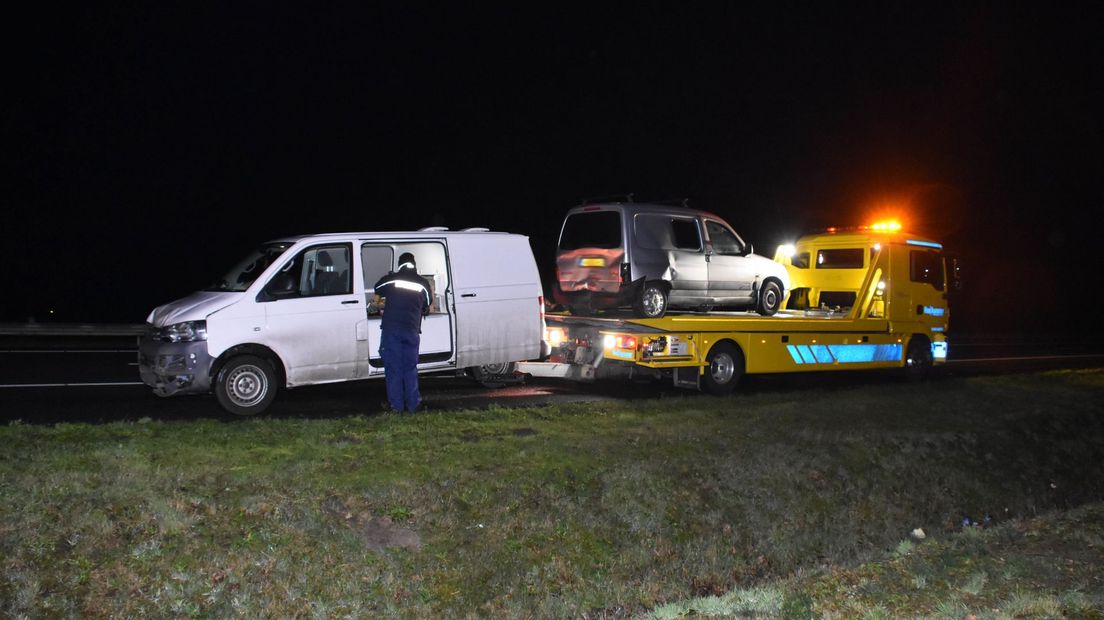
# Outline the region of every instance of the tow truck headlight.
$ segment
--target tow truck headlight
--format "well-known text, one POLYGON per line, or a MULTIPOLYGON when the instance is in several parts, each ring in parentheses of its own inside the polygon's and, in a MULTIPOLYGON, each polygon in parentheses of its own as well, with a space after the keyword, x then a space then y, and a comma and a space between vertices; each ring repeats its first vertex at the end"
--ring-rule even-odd
POLYGON ((563 328, 546 328, 546 339, 551 346, 555 347, 560 345, 565 340, 565 334, 563 328))
POLYGON ((199 321, 189 321, 170 325, 162 328, 160 336, 162 340, 169 342, 190 342, 207 340, 207 335, 206 320, 199 321))

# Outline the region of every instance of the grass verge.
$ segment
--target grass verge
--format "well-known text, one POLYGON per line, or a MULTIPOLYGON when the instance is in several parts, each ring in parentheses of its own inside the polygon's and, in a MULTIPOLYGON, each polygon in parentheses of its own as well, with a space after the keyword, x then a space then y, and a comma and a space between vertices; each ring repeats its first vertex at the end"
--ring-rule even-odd
POLYGON ((1104 500, 1104 420, 1100 408, 1104 371, 1083 371, 734 396, 724 399, 693 396, 642 403, 594 403, 519 410, 504 409, 315 420, 274 419, 0 427, 0 613, 13 616, 180 616, 605 617, 687 613, 676 605, 740 596, 742 608, 710 608, 723 614, 812 615, 963 615, 975 609, 1101 610, 1100 563, 1092 553, 1070 556, 1069 536, 1047 558, 1082 562, 1083 581, 1064 581, 1026 561, 1009 570, 964 562, 975 539, 1029 544, 1033 519, 1057 509, 1085 508, 1052 518, 1086 533, 1081 548, 1099 549, 1099 501, 1104 500), (916 527, 927 532, 923 543, 908 538, 916 527))

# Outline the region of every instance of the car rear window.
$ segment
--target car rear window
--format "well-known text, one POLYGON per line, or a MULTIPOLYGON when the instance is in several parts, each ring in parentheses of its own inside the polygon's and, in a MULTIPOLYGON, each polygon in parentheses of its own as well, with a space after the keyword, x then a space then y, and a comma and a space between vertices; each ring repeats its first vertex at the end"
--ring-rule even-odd
POLYGON ((622 247, 621 230, 621 217, 619 211, 595 211, 570 214, 565 221, 561 235, 559 245, 559 250, 571 250, 583 248, 593 248, 610 249, 622 247))

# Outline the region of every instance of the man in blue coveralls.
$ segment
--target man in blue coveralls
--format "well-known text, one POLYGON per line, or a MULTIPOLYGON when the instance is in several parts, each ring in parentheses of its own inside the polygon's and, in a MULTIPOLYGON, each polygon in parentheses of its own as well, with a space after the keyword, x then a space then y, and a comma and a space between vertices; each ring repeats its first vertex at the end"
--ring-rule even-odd
POLYGON ((390 407, 397 412, 414 412, 421 403, 417 371, 422 319, 428 314, 431 303, 429 283, 417 273, 414 255, 406 251, 399 257, 399 270, 383 277, 375 285, 375 293, 386 300, 382 315, 381 327, 382 333, 379 351, 384 363, 386 388, 390 407))

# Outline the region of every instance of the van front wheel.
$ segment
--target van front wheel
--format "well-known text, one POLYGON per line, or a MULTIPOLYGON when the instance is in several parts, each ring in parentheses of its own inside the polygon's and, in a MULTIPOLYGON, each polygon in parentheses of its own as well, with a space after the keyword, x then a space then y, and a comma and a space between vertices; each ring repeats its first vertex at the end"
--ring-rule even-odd
POLYGON ((781 288, 776 282, 770 280, 762 284, 759 291, 756 311, 763 316, 772 316, 780 309, 783 296, 781 288))
POLYGON ((231 414, 246 416, 259 414, 266 410, 275 399, 277 387, 275 371, 267 360, 253 355, 244 355, 230 359, 218 373, 214 391, 219 404, 231 414))

